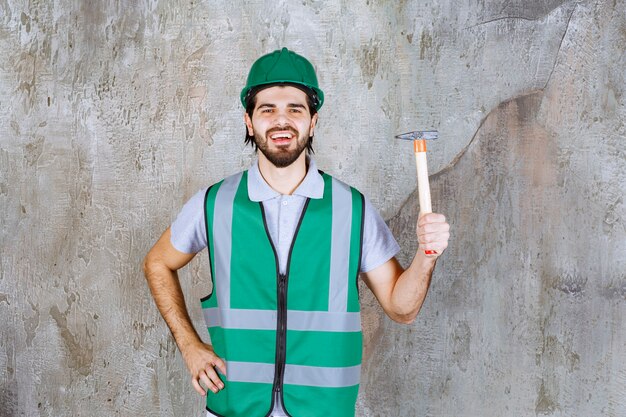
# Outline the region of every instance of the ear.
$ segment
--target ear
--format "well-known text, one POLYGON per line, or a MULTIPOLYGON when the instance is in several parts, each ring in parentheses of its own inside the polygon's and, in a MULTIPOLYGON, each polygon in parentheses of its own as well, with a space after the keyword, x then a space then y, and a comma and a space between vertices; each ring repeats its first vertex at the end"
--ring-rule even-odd
POLYGON ((312 118, 311 120, 310 127, 309 136, 313 136, 314 135, 314 131, 318 117, 318 113, 315 113, 312 118))
POLYGON ((254 131, 251 119, 247 113, 244 113, 244 121, 247 127, 248 135, 250 136, 254 136, 254 131))

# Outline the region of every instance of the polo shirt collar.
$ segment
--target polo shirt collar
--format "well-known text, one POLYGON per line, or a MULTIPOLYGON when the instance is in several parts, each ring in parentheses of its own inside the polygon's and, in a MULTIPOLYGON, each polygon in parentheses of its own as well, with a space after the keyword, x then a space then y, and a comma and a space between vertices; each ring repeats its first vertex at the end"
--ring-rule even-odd
MULTIPOLYGON (((269 186, 261 174, 259 168, 257 159, 248 171, 248 194, 251 201, 259 202, 269 200, 280 196, 281 194, 269 186)), ((308 166, 308 170, 304 179, 292 194, 320 200, 323 196, 324 188, 324 181, 316 166, 314 159, 307 156, 308 166)))

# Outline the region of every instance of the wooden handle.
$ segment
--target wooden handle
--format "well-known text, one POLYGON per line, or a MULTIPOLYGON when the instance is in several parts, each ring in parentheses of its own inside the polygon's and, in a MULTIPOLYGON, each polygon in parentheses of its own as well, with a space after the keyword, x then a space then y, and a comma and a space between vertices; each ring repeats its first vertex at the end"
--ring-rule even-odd
POLYGON ((415 152, 418 186, 418 191, 420 208, 420 212, 424 214, 427 213, 432 213, 431 199, 427 165, 426 152, 415 152))
MULTIPOLYGON (((414 146, 416 163, 418 186, 418 192, 420 208, 420 214, 432 213, 430 189, 427 164, 425 140, 416 140, 414 146), (416 143, 418 142, 424 142, 422 143, 416 143)), ((425 254, 436 254, 436 251, 429 250, 425 250, 425 254)))

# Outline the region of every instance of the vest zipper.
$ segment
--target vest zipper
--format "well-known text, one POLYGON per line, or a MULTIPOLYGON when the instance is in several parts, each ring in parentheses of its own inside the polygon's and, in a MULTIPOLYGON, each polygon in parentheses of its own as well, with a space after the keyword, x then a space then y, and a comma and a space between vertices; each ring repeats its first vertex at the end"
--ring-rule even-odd
POLYGON ((285 365, 286 355, 286 321, 287 317, 286 300, 286 286, 288 277, 284 274, 279 274, 278 291, 278 315, 277 356, 276 380, 275 387, 276 392, 280 394, 282 390, 285 365))
POLYGON ((262 202, 259 202, 266 234, 272 248, 275 257, 277 280, 278 278, 277 293, 277 328, 275 366, 275 375, 272 392, 272 400, 270 408, 266 416, 270 416, 275 404, 275 399, 279 400, 283 409, 288 416, 291 416, 284 406, 283 395, 283 381, 285 368, 286 354, 286 332, 287 310, 287 288, 291 256, 300 227, 310 200, 308 197, 305 202, 297 225, 294 233, 289 251, 285 274, 280 273, 279 258, 268 228, 264 208, 262 202))

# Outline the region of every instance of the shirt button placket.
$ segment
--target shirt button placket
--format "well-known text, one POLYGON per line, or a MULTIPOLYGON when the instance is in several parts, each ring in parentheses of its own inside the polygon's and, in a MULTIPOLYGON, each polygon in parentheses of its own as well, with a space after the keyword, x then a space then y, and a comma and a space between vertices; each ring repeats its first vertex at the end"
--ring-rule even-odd
MULTIPOLYGON (((285 212, 285 210, 281 210, 281 215, 279 220, 280 226, 280 230, 281 234, 280 239, 284 243, 286 238, 285 233, 287 229, 286 226, 286 220, 287 216, 285 212)), ((286 207, 288 204, 287 197, 283 196, 281 201, 281 205, 286 209, 286 207)))

